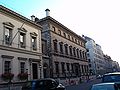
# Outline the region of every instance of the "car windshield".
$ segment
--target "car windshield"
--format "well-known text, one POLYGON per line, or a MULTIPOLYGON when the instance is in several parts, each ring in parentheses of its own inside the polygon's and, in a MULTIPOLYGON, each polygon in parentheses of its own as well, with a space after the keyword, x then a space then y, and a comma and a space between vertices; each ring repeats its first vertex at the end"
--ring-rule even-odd
POLYGON ((108 75, 103 77, 103 82, 116 82, 120 81, 120 75, 108 75))

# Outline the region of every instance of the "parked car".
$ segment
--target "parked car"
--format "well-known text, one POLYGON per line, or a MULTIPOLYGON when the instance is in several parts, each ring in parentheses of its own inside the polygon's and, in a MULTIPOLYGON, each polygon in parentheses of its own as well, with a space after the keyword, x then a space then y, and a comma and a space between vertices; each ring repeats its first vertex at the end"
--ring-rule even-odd
POLYGON ((92 90, 120 90, 120 83, 102 83, 98 84, 94 84, 91 89, 92 90))
POLYGON ((105 74, 103 75, 102 80, 103 83, 110 82, 120 82, 120 72, 113 72, 115 73, 111 73, 105 74))
POLYGON ((64 86, 57 81, 53 79, 49 78, 47 78, 45 79, 35 80, 26 82, 22 87, 22 90, 65 90, 65 86, 64 86))

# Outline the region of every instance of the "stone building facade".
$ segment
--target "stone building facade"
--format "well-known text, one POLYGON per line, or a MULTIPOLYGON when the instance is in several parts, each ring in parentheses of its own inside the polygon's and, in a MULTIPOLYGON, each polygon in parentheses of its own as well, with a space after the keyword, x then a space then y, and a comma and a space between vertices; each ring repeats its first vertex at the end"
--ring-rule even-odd
POLYGON ((55 20, 55 19, 50 16, 49 15, 49 11, 47 8, 46 13, 46 17, 42 19, 39 19, 34 17, 35 22, 43 27, 42 34, 42 38, 44 38, 43 43, 44 41, 44 45, 46 41, 46 46, 48 46, 44 49, 48 49, 46 51, 46 57, 43 57, 43 71, 45 76, 43 77, 63 78, 72 78, 81 77, 85 77, 87 76, 89 72, 88 67, 88 61, 86 55, 86 51, 87 53, 85 46, 86 41, 80 36, 75 33, 59 22, 55 20))
POLYGON ((27 73, 28 77, 27 79, 31 80, 34 79, 38 79, 41 77, 43 77, 42 65, 42 61, 41 44, 41 30, 42 30, 41 26, 36 24, 32 21, 17 13, 5 7, 0 5, 0 83, 5 82, 5 81, 3 77, 9 73, 15 77, 12 78, 12 82, 20 81, 20 78, 17 76, 22 73, 27 73))

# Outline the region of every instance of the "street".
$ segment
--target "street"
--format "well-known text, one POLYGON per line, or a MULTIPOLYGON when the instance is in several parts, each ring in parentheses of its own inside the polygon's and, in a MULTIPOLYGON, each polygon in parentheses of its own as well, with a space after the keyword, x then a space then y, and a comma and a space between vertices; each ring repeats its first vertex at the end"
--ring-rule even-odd
POLYGON ((80 85, 68 86, 67 85, 66 90, 90 90, 90 89, 93 84, 100 83, 101 81, 101 79, 96 79, 94 80, 93 80, 79 84, 80 85))

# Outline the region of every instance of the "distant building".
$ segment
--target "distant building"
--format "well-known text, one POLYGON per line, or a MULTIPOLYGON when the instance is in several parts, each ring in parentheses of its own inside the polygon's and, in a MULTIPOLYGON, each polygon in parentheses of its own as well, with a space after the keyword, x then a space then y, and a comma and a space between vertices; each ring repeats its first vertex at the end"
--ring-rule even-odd
POLYGON ((119 72, 120 70, 120 68, 118 62, 114 61, 113 61, 112 65, 114 73, 115 72, 119 72))
MULTIPOLYGON (((42 68, 42 60, 41 43, 41 31, 42 29, 40 25, 39 26, 32 21, 11 10, 0 5, 0 83, 2 83, 6 81, 3 79, 6 79, 10 76, 5 77, 5 75, 9 75, 10 74, 15 77, 13 77, 12 82, 21 81, 21 79, 19 76, 19 75, 24 74, 25 76, 25 72, 28 76, 27 80, 38 79, 42 77, 43 77, 42 68)), ((22 78, 24 78, 23 76, 22 78)))
POLYGON ((110 73, 113 72, 113 61, 110 56, 106 55, 104 55, 105 64, 104 62, 105 65, 106 73, 110 73))
POLYGON ((75 78, 86 77, 86 74, 87 76, 89 72, 88 65, 88 61, 86 55, 87 52, 85 46, 86 41, 80 36, 75 33, 63 25, 62 24, 51 17, 50 18, 49 14, 50 16, 48 8, 46 11, 46 15, 48 15, 44 18, 39 20, 38 18, 35 18, 36 21, 35 22, 43 27, 42 34, 43 41, 44 45, 46 43, 47 48, 44 47, 44 49, 46 52, 42 51, 47 54, 45 55, 44 53, 43 60, 43 67, 44 77, 61 78, 75 78))
POLYGON ((87 58, 89 62, 90 73, 94 75, 99 74, 103 74, 105 72, 104 65, 104 61, 103 52, 100 45, 96 44, 94 40, 88 37, 83 35, 83 37, 86 41, 86 47, 88 51, 87 54, 87 58))

